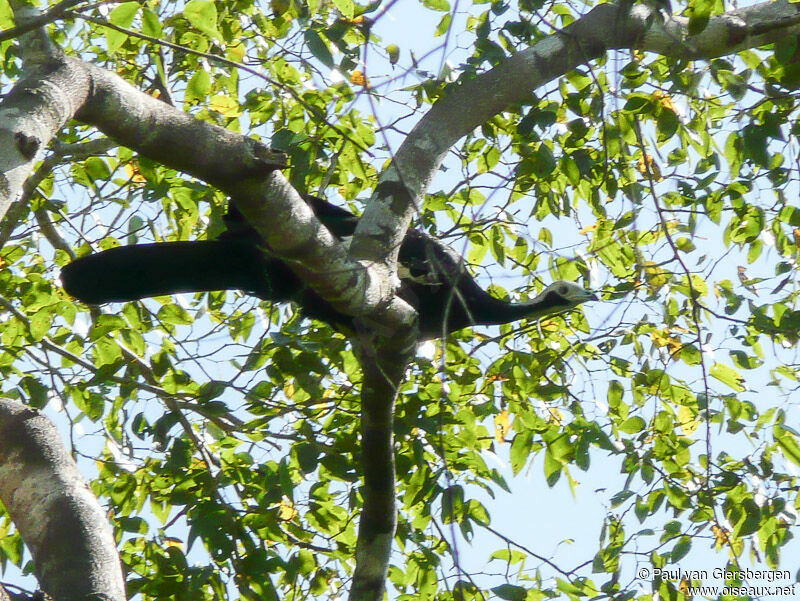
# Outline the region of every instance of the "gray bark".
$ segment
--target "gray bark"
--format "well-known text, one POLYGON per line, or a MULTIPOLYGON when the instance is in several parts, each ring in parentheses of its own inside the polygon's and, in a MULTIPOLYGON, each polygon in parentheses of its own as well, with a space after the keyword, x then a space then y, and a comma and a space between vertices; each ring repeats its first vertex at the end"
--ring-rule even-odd
POLYGON ((36 575, 42 589, 57 601, 121 601, 125 599, 124 581, 114 538, 104 512, 72 459, 61 443, 59 433, 53 424, 36 410, 11 400, 0 399, 0 498, 33 557, 36 575))

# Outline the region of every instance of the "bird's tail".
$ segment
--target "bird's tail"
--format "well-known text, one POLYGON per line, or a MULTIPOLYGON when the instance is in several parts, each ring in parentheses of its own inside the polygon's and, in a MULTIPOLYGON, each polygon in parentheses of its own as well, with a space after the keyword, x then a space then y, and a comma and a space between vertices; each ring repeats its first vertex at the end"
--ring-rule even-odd
POLYGON ((131 301, 153 296, 166 295, 181 292, 194 292, 233 289, 241 289, 264 298, 275 298, 267 276, 266 262, 260 250, 255 245, 232 241, 201 241, 148 244, 119 247, 81 258, 64 267, 61 273, 63 287, 69 294, 85 303, 98 304, 116 301, 131 301))

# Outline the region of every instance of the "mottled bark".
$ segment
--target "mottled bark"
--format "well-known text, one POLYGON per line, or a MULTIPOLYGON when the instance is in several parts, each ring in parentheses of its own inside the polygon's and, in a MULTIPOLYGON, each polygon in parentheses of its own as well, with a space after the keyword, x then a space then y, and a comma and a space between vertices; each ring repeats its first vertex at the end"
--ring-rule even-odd
POLYGON ((367 342, 358 343, 357 348, 364 375, 361 394, 361 464, 364 480, 361 490, 363 501, 363 506, 359 524, 355 571, 349 597, 351 601, 382 600, 396 522, 395 493, 395 471, 393 435, 393 410, 398 390, 403 380, 406 368, 412 356, 413 343, 409 346, 409 340, 400 338, 386 342, 383 346, 376 347, 367 342))
POLYGON ((125 599, 124 581, 114 538, 104 512, 61 441, 56 426, 36 410, 14 401, 0 399, 0 498, 33 557, 36 575, 42 589, 57 601, 121 601, 125 599))

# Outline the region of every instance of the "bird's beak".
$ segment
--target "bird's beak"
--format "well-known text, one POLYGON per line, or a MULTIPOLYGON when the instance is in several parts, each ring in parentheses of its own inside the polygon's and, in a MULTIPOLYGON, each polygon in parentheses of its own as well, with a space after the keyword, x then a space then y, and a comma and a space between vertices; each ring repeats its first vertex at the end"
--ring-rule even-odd
POLYGON ((596 301, 600 300, 596 293, 589 291, 587 291, 587 302, 590 301, 596 301))

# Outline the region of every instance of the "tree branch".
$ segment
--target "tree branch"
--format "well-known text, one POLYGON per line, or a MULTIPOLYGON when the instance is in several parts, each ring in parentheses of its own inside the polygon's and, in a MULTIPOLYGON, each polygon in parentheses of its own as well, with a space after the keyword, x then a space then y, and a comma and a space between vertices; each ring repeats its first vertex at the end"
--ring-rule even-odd
POLYGON ((284 166, 282 155, 273 152, 257 141, 209 123, 199 121, 183 112, 137 90, 112 73, 68 58, 71 65, 78 65, 88 73, 92 92, 76 116, 127 146, 152 159, 195 176, 216 186, 228 193, 253 227, 257 230, 273 253, 283 259, 321 296, 344 313, 367 316, 372 324, 379 324, 387 328, 411 327, 416 314, 409 305, 394 295, 396 284, 395 277, 367 258, 359 262, 350 259, 346 248, 316 218, 310 208, 276 169, 284 166))
POLYGON ((623 5, 601 4, 559 32, 540 40, 529 48, 512 56, 492 69, 451 86, 410 132, 386 170, 361 219, 351 246, 353 257, 371 257, 395 269, 398 249, 415 209, 450 148, 461 138, 504 110, 530 101, 532 91, 577 67, 599 58, 614 49, 638 48, 667 56, 691 60, 712 58, 771 43, 783 37, 800 33, 800 5, 782 0, 765 2, 711 18, 705 29, 695 35, 689 35, 689 19, 682 17, 667 18, 664 23, 646 4, 623 5))
POLYGON ((103 511, 61 442, 55 426, 37 411, 14 401, 0 399, 0 498, 32 555, 38 580, 43 590, 59 601, 84 599, 125 600, 124 581, 114 538, 103 511))
POLYGON ((356 565, 349 597, 350 601, 379 601, 383 596, 390 555, 396 524, 395 491, 395 471, 393 433, 393 413, 394 403, 407 366, 411 358, 413 346, 404 345, 404 340, 395 340, 392 345, 375 347, 364 341, 355 345, 364 374, 361 395, 362 406, 361 415, 361 463, 364 479, 362 490, 363 504, 359 525, 356 553, 356 565))

